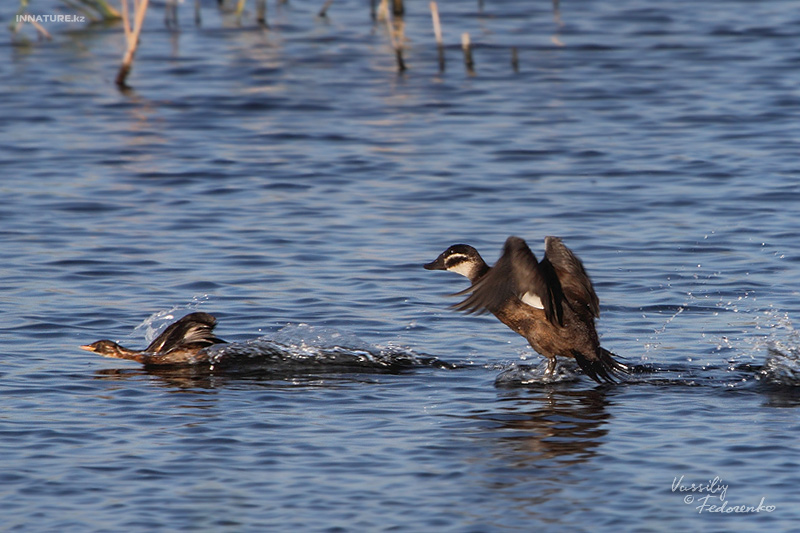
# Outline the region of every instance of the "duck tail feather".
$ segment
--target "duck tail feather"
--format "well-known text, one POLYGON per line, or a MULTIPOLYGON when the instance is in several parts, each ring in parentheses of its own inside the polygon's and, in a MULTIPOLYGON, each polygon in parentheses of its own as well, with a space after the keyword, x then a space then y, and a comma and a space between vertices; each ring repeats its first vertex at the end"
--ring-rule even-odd
POLYGON ((572 354, 581 368, 590 378, 599 383, 616 383, 621 376, 628 373, 628 367, 614 359, 615 354, 603 348, 598 348, 597 357, 592 359, 587 358, 584 354, 577 350, 572 350, 572 354))

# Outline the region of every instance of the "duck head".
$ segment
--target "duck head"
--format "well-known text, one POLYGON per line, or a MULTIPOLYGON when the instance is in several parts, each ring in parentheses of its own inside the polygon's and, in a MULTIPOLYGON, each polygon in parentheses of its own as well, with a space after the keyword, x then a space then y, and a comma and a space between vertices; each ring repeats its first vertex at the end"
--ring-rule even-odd
POLYGON ((125 358, 131 351, 110 340, 100 340, 91 344, 79 346, 82 349, 96 353, 105 357, 118 358, 125 358))
POLYGON ((464 244, 456 244, 451 246, 443 252, 433 261, 422 266, 428 270, 446 270, 454 272, 464 276, 474 282, 482 276, 489 270, 488 266, 474 247, 464 244))

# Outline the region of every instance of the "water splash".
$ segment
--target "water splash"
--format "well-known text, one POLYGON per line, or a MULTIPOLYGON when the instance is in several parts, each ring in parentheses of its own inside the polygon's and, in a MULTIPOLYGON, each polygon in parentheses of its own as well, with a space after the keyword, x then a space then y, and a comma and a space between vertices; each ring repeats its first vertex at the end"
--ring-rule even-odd
POLYGON ((167 310, 158 311, 145 319, 132 331, 131 337, 144 335, 147 344, 149 344, 167 327, 176 320, 191 312, 196 311, 201 305, 209 300, 209 294, 195 295, 190 302, 182 305, 176 305, 167 310))
POLYGON ((580 375, 577 364, 569 360, 558 361, 554 373, 551 375, 547 373, 548 360, 544 359, 539 365, 521 365, 513 363, 499 374, 495 379, 495 385, 499 387, 509 387, 539 385, 543 385, 574 382, 580 380, 580 375))
POLYGON ((207 350, 211 369, 245 367, 279 372, 290 371, 313 371, 320 370, 335 371, 348 369, 358 371, 398 371, 412 367, 429 366, 440 368, 452 368, 453 366, 434 357, 419 354, 408 348, 391 346, 383 347, 369 343, 353 334, 330 328, 299 324, 290 324, 271 336, 267 335, 252 340, 213 347, 207 350))
POLYGON ((765 362, 758 378, 767 383, 774 385, 795 387, 800 385, 800 332, 795 330, 787 314, 783 314, 775 321, 769 325, 769 335, 763 339, 767 353, 765 362))
POLYGON ((350 349, 369 352, 374 351, 377 347, 363 340, 356 335, 340 331, 333 328, 318 326, 312 326, 301 322, 301 324, 289 324, 271 336, 273 342, 293 347, 300 351, 313 351, 321 348, 346 347, 350 349))
POLYGON ((769 349, 767 357, 759 378, 767 383, 774 385, 787 386, 800 386, 800 348, 797 346, 783 347, 774 346, 769 349))

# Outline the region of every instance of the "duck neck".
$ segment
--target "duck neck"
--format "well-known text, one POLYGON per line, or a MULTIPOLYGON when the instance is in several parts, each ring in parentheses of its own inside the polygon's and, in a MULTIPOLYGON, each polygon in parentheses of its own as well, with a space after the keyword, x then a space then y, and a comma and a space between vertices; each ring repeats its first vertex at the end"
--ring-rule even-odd
POLYGON ((473 284, 480 280, 491 269, 480 257, 479 261, 474 264, 473 265, 469 272, 466 273, 466 276, 473 284))
POLYGON ((133 350, 117 344, 114 344, 113 349, 110 353, 103 354, 107 357, 134 360, 139 361, 138 357, 140 356, 140 352, 133 350))

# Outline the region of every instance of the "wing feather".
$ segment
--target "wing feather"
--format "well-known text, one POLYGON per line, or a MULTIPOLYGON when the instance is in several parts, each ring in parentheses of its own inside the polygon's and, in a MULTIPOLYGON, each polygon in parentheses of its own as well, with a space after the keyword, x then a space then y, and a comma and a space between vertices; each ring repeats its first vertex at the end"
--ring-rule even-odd
POLYGON ((550 262, 559 281, 564 295, 569 302, 573 304, 573 308, 584 308, 594 317, 600 317, 599 301, 591 281, 581 261, 574 255, 572 251, 563 244, 560 238, 547 236, 545 240, 545 259, 550 262))
POLYGON ((474 284, 456 295, 472 294, 452 308, 469 313, 481 313, 498 311, 511 298, 522 300, 526 294, 533 294, 541 300, 547 319, 552 323, 563 324, 563 294, 553 265, 546 259, 539 263, 535 256, 523 239, 512 236, 507 239, 503 253, 494 266, 474 284))
POLYGON ((193 343, 208 346, 219 343, 225 342, 213 335, 213 330, 216 325, 216 318, 208 313, 196 312, 185 316, 169 326, 144 350, 148 353, 163 353, 174 349, 178 346, 193 343))

